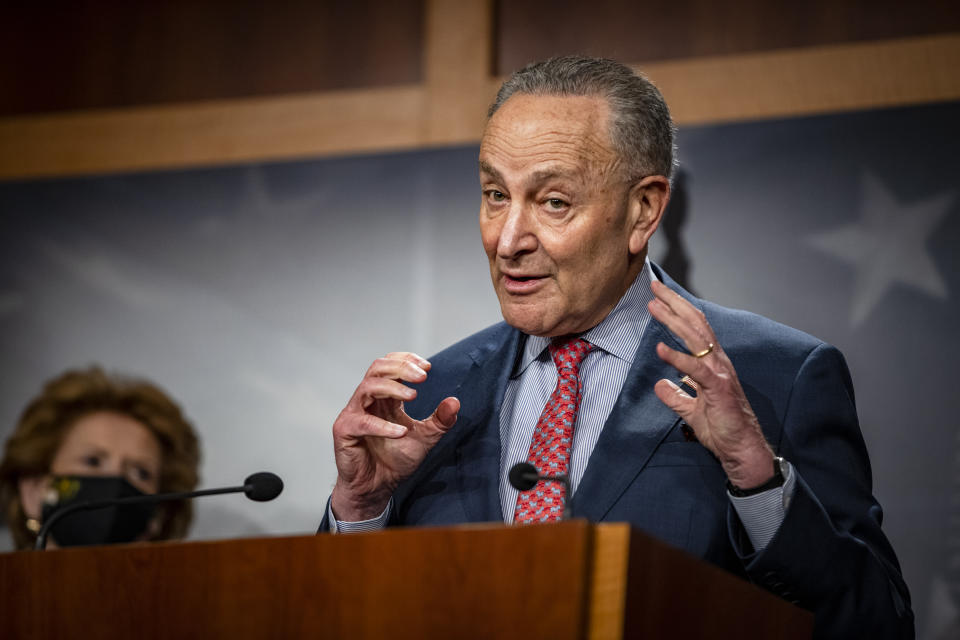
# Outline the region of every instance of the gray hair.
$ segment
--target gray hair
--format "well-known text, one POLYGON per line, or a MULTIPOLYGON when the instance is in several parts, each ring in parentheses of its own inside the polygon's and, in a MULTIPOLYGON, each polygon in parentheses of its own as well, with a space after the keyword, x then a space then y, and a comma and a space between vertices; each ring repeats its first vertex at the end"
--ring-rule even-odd
POLYGON ((674 142, 675 128, 665 101, 658 89, 646 78, 623 64, 609 59, 574 56, 564 56, 533 63, 514 73, 502 84, 488 112, 488 120, 514 94, 562 96, 593 96, 606 98, 611 111, 610 136, 614 149, 622 159, 628 179, 632 180, 651 175, 671 176, 676 163, 674 142))

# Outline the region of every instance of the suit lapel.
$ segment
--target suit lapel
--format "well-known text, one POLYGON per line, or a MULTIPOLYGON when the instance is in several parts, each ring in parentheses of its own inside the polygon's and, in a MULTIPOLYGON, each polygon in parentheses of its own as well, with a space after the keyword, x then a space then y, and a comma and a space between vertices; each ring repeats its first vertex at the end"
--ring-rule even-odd
MULTIPOLYGON (((676 349, 684 348, 663 325, 652 318, 643 335, 632 366, 619 398, 605 424, 572 501, 573 515, 595 521, 600 521, 646 465, 655 449, 675 424, 679 421, 679 417, 656 397, 653 388, 657 381, 664 378, 679 380, 678 371, 658 358, 655 350, 657 343, 662 342, 676 349)), ((663 281, 689 299, 689 295, 662 274, 657 274, 663 281)))
POLYGON ((455 445, 457 468, 458 494, 464 499, 464 508, 471 521, 497 521, 502 519, 499 491, 501 449, 500 432, 500 410, 509 377, 520 349, 521 332, 511 329, 502 341, 485 345, 469 353, 474 365, 455 393, 462 403, 458 420, 463 426, 459 440, 455 445))

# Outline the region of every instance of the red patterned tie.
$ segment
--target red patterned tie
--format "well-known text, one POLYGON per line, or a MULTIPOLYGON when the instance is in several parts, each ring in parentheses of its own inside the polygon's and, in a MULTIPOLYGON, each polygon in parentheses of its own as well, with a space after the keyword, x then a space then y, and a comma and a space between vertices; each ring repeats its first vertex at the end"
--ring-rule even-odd
MULTIPOLYGON (((535 466, 541 475, 567 474, 574 427, 580 402, 581 388, 578 376, 580 365, 592 345, 580 337, 562 342, 552 342, 549 348, 558 373, 557 384, 542 413, 535 428, 527 460, 535 466)), ((565 489, 561 483, 540 481, 532 490, 519 493, 513 522, 524 523, 557 521, 562 517, 565 489)))

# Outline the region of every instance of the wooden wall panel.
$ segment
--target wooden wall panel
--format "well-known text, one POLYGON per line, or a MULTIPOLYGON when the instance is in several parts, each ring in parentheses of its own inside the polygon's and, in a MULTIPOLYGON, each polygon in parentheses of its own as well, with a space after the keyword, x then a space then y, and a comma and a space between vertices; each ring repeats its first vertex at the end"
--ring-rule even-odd
POLYGON ((496 0, 496 73, 503 76, 534 60, 570 53, 598 55, 636 63, 733 54, 915 36, 960 31, 960 10, 955 2, 939 0, 916 0, 907 6, 895 0, 805 0, 801 2, 778 0, 737 0, 729 3, 712 0, 673 0, 655 3, 632 0, 496 0))
MULTIPOLYGON (((328 57, 331 64, 356 66, 351 47, 366 47, 371 39, 402 39, 416 30, 416 82, 395 84, 409 64, 409 50, 380 68, 380 53, 369 51, 358 68, 367 70, 371 86, 347 90, 281 91, 282 87, 309 81, 330 81, 330 77, 301 67, 309 55, 292 55, 309 44, 293 37, 285 54, 260 65, 258 57, 249 69, 238 63, 231 77, 250 76, 251 84, 269 95, 221 100, 189 100, 172 104, 6 116, 0 113, 0 180, 210 165, 397 150, 479 141, 485 112, 502 78, 492 72, 494 53, 503 43, 494 36, 495 24, 505 25, 504 5, 497 16, 496 0, 401 0, 400 4, 419 16, 404 15, 397 30, 378 31, 392 12, 370 14, 367 33, 353 42, 348 21, 341 24, 344 49, 328 57)), ((945 34, 783 49, 782 42, 775 50, 651 61, 625 54, 617 57, 645 72, 663 91, 680 125, 806 115, 960 99, 960 28, 945 34)), ((535 20, 522 27, 531 40, 548 38, 566 53, 578 51, 577 40, 563 37, 576 14, 556 10, 547 25, 535 20)), ((632 28, 638 40, 659 37, 654 29, 632 28)), ((157 82, 186 92, 171 75, 160 74, 157 82)), ((0 77, 11 74, 9 59, 0 58, 0 77)), ((594 18, 614 0, 596 0, 594 18)), ((346 75, 336 82, 350 83, 364 74, 346 75)), ((5 100, 16 87, 0 83, 5 100)), ((911 25, 915 12, 903 16, 904 30, 911 25)), ((92 80, 91 95, 107 95, 92 80)), ((240 0, 239 11, 249 10, 251 0, 240 0)), ((818 38, 839 31, 823 27, 818 38)), ((594 28, 589 21, 579 25, 585 33, 594 28)), ((80 7, 94 6, 93 0, 78 0, 80 7)), ((373 0, 358 0, 358 6, 373 6, 373 0)), ((196 92, 208 85, 187 83, 196 92)), ((813 0, 814 14, 825 0, 813 0)), ((856 34, 881 32, 862 27, 856 34)), ((0 21, 0 31, 16 31, 0 21)), ((136 86, 148 87, 148 76, 136 86)), ((940 26, 953 24, 947 16, 940 26)))
POLYGON ((165 0, 159 3, 124 0, 51 0, 42 2, 6 2, 0 12, 0 115, 145 105, 415 83, 420 81, 423 50, 424 0, 345 0, 264 2, 260 0, 165 0))

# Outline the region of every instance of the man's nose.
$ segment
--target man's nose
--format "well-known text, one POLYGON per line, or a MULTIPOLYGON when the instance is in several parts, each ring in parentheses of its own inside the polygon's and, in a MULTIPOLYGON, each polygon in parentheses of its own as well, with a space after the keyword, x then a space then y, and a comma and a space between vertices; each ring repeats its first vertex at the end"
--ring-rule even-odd
POLYGON ((523 254, 535 251, 538 245, 538 241, 531 222, 529 210, 520 202, 513 202, 511 206, 500 233, 497 251, 499 257, 507 259, 513 258, 523 254))

